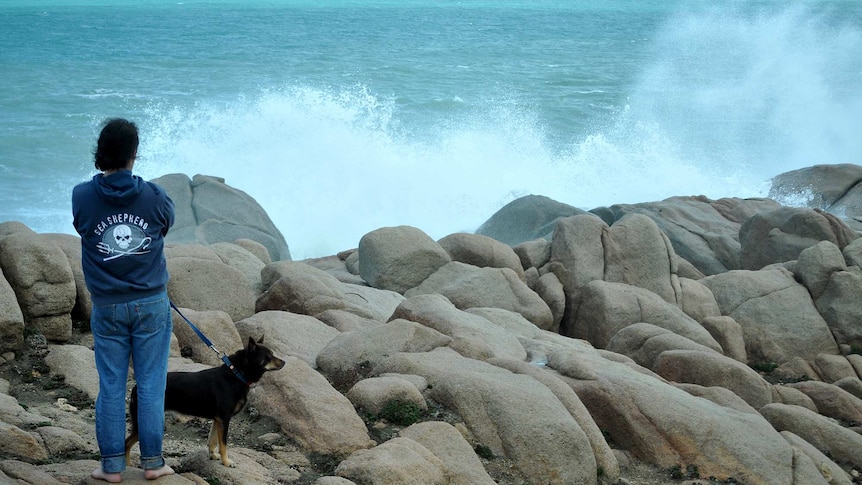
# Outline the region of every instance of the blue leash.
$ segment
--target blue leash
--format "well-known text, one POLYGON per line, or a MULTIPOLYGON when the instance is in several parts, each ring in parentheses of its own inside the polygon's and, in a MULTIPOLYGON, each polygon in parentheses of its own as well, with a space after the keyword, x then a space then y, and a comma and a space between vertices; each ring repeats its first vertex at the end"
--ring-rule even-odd
POLYGON ((182 313, 174 303, 170 300, 170 305, 179 315, 194 331, 206 345, 214 351, 220 358, 223 362, 234 374, 241 382, 250 387, 250 383, 245 378, 239 369, 234 366, 228 357, 228 355, 218 350, 210 340, 187 318, 182 313))

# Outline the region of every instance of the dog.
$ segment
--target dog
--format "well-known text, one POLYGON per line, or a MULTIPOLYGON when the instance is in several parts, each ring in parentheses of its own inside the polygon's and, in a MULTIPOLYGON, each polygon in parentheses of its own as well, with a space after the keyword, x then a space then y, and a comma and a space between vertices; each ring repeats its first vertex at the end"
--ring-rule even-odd
MULTIPOLYGON (((235 466, 228 457, 227 444, 228 429, 231 418, 245 407, 250 387, 261 379, 266 372, 282 369, 286 362, 273 355, 272 351, 263 345, 263 336, 256 342, 250 337, 245 348, 229 356, 229 360, 244 378, 245 383, 226 365, 195 372, 168 372, 165 395, 165 409, 188 415, 212 420, 208 443, 208 448, 211 459, 220 459, 223 465, 229 467, 235 466), (218 443, 219 453, 214 450, 218 443)), ((125 441, 125 451, 126 463, 130 466, 130 449, 138 441, 137 386, 131 392, 129 410, 131 421, 131 432, 125 441)))

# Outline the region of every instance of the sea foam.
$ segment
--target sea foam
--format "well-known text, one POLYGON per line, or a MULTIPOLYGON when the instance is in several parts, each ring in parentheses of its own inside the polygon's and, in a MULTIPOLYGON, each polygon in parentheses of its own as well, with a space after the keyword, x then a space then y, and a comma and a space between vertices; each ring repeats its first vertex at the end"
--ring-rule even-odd
POLYGON ((406 121, 395 102, 375 96, 368 87, 274 86, 228 102, 201 103, 193 108, 151 107, 143 140, 152 163, 142 167, 142 175, 152 177, 171 172, 200 173, 224 177, 227 183, 252 195, 264 207, 285 236, 295 259, 325 255, 356 247, 362 235, 379 227, 405 224, 418 227, 435 239, 457 231, 472 231, 506 203, 526 194, 541 194, 581 208, 658 200, 675 195, 705 195, 712 198, 766 196, 770 177, 789 170, 820 163, 862 163, 862 56, 862 38, 858 25, 803 6, 748 12, 727 8, 680 12, 655 33, 650 54, 625 103, 587 123, 591 129, 551 142, 541 121, 540 108, 523 108, 531 102, 511 103, 488 101, 454 117, 406 121))

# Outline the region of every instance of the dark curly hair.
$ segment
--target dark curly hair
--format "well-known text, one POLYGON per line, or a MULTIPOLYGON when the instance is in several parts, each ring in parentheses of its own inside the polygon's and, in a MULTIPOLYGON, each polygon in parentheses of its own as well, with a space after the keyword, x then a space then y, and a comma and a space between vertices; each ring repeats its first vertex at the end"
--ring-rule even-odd
POLYGON ((121 169, 126 168, 130 160, 135 157, 139 144, 139 138, 137 126, 133 122, 120 118, 108 119, 104 124, 99 137, 94 155, 96 169, 101 171, 121 169))

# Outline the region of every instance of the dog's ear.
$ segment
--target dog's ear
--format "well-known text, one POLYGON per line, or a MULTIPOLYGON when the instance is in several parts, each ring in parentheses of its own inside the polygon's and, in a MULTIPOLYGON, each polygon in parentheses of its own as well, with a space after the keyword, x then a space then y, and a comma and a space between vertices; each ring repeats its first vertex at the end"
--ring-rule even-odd
POLYGON ((261 335, 257 342, 258 344, 262 344, 264 343, 264 339, 265 335, 261 335))
POLYGON ((256 346, 256 344, 253 338, 251 337, 249 337, 247 346, 247 350, 253 350, 256 346))

